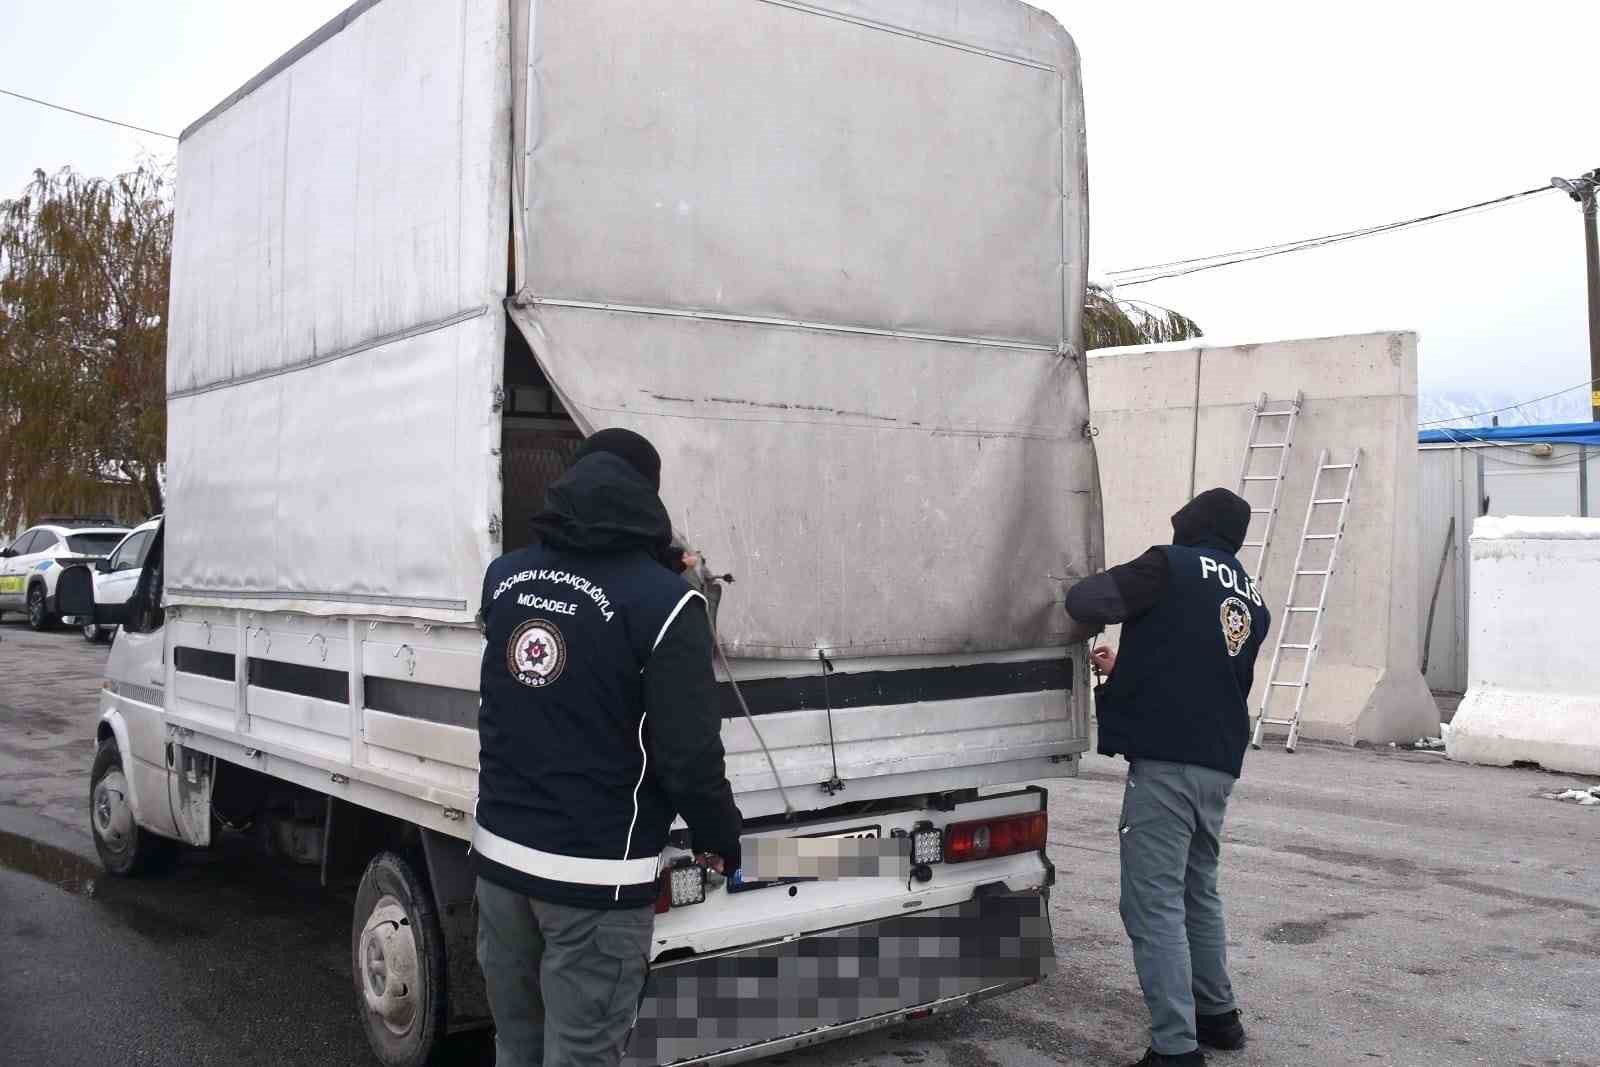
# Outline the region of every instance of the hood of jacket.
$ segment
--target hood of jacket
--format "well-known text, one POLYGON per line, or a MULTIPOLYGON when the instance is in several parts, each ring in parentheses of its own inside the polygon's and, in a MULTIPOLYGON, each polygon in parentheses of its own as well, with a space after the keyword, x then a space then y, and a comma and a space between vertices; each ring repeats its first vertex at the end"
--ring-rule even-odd
POLYGON ((1252 514, 1251 505, 1240 496, 1224 488, 1214 488, 1201 493, 1171 517, 1175 544, 1186 547, 1221 549, 1236 555, 1247 536, 1252 514))
POLYGON ((609 554, 642 549, 657 558, 664 558, 672 539, 670 519, 662 501, 645 476, 624 459, 610 452, 594 452, 576 461, 547 491, 544 507, 532 520, 533 532, 542 544, 554 549, 581 553, 609 554))

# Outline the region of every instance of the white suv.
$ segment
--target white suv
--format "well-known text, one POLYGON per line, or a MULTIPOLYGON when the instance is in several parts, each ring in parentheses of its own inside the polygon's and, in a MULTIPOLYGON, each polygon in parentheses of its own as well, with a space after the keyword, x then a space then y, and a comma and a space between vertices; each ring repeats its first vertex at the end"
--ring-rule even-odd
POLYGON ((70 563, 93 563, 108 556, 129 532, 126 527, 116 526, 107 521, 67 521, 47 522, 30 528, 0 552, 0 617, 6 612, 25 612, 31 627, 36 630, 50 629, 58 620, 55 601, 55 584, 63 566, 70 563))
MULTIPOLYGON (((133 594, 162 517, 157 516, 138 526, 121 541, 108 557, 94 565, 93 582, 95 603, 101 605, 124 605, 133 594)), ((116 628, 100 626, 90 622, 81 626, 84 638, 92 643, 108 639, 116 628)))

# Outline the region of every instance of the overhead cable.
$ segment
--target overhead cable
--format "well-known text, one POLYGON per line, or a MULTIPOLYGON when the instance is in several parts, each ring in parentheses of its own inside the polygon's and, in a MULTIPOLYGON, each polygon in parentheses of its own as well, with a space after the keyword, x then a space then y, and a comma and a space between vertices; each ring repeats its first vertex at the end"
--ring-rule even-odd
POLYGON ((1422 422, 1417 425, 1419 429, 1435 426, 1442 426, 1447 423, 1493 415, 1521 408, 1528 405, 1600 384, 1600 379, 1591 379, 1538 397, 1497 408, 1422 422))
MULTIPOLYGON (((1498 460, 1509 466, 1546 470, 1574 468, 1589 462, 1580 449, 1560 459, 1545 456, 1533 450, 1534 442, 1515 442, 1492 440, 1460 428, 1446 428, 1437 431, 1447 436, 1451 444, 1468 447, 1474 444, 1488 447, 1498 451, 1498 460), (1535 459, 1534 463, 1525 463, 1509 459, 1510 454, 1519 454, 1535 459)), ((1565 442, 1544 442, 1552 447, 1565 442)))
POLYGON ((1205 256, 1106 272, 1110 276, 1145 275, 1114 283, 1119 287, 1140 285, 1234 265, 1414 227, 1473 212, 1497 208, 1538 194, 1552 191, 1552 186, 1546 185, 1500 197, 1422 216, 1331 234, 1205 256))
POLYGON ((0 95, 4 95, 47 108, 68 113, 100 122, 159 137, 176 141, 177 136, 128 123, 47 101, 6 89, 0 87, 0 95))

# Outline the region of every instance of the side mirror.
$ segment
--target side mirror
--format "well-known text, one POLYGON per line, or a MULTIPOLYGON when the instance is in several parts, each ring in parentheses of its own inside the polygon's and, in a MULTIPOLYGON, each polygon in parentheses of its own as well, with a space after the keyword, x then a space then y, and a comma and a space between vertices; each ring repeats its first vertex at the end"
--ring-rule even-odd
POLYGON ((130 613, 126 605, 96 605, 94 598, 93 577, 87 565, 77 564, 63 568, 57 580, 58 611, 61 615, 74 617, 86 624, 91 620, 99 626, 121 626, 126 624, 130 613))
POLYGON ((61 615, 92 617, 94 613, 93 579, 86 565, 79 564, 63 568, 57 580, 57 596, 61 615))
POLYGON ((12 558, 15 554, 10 546, 0 549, 0 558, 12 558))
POLYGON ((98 560, 94 565, 95 571, 103 574, 112 572, 112 567, 111 562, 108 558, 98 560))

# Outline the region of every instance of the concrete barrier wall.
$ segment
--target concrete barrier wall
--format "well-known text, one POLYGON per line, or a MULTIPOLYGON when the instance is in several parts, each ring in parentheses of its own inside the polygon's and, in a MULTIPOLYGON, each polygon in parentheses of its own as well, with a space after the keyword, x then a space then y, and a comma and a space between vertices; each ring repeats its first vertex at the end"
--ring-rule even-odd
POLYGON ((1470 541, 1471 563, 1469 687, 1448 731, 1447 752, 1452 759, 1497 765, 1529 760, 1551 770, 1600 775, 1600 658, 1595 637, 1597 607, 1600 603, 1600 518, 1478 518, 1470 541))
MULTIPOLYGON (((1355 447, 1363 449, 1362 466, 1327 606, 1321 645, 1302 717, 1302 736, 1344 743, 1408 741, 1438 733, 1439 714, 1419 672, 1416 399, 1416 337, 1410 333, 1380 333, 1235 346, 1212 346, 1202 341, 1095 351, 1089 357, 1090 400, 1104 496, 1107 562, 1124 562, 1151 545, 1171 540, 1170 516, 1197 491, 1216 486, 1236 489, 1253 403, 1263 394, 1280 403, 1302 392, 1304 399, 1261 586, 1275 621, 1261 655, 1250 708, 1256 714, 1279 627, 1320 448, 1330 449, 1330 462, 1345 462, 1355 447)), ((1292 708, 1292 690, 1273 696, 1273 718, 1292 708)), ((1289 640, 1302 642, 1309 633, 1309 616, 1298 616, 1289 640)), ((1264 506, 1269 483, 1258 483, 1249 496, 1264 506)), ((1318 570, 1325 559, 1311 554, 1301 567, 1318 570)), ((1280 440, 1281 430, 1264 431, 1261 440, 1280 440)))

